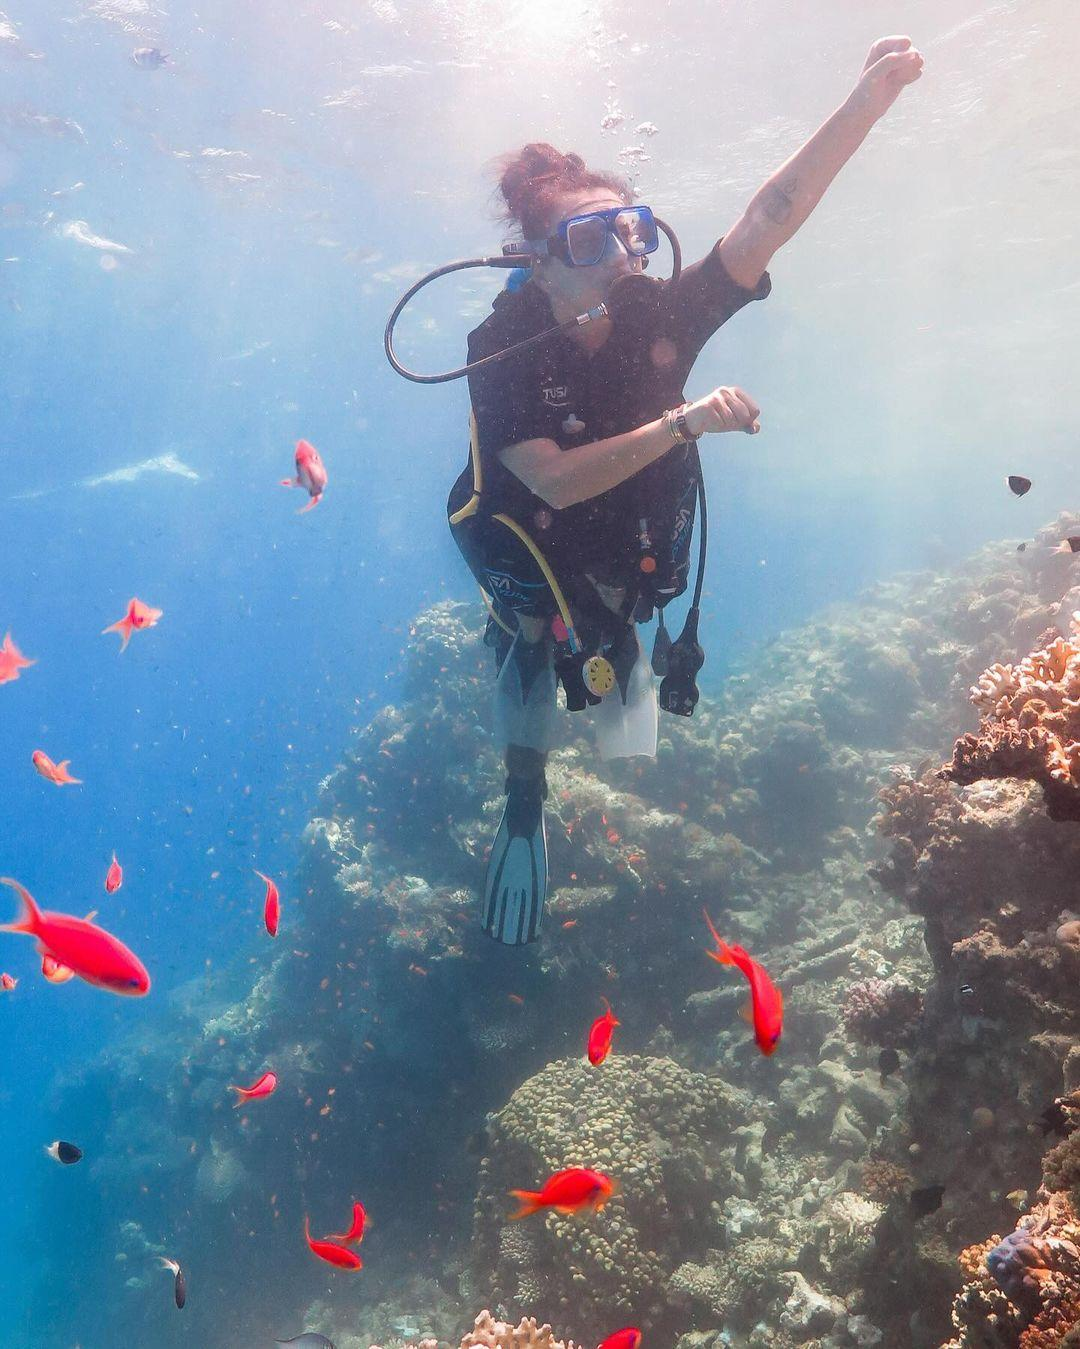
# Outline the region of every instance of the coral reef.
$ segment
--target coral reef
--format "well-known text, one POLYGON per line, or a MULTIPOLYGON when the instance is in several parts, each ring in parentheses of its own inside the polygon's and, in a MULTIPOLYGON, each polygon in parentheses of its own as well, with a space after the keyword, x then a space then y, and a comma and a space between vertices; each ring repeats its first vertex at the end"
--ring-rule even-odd
POLYGON ((555 1062, 525 1082, 488 1124, 489 1154, 481 1166, 473 1261, 478 1275, 490 1280, 497 1303, 526 1311, 536 1304, 558 1308, 598 1338, 612 1317, 638 1321, 663 1317, 667 1281, 714 1204, 725 1198, 736 1156, 730 1132, 745 1121, 747 1108, 739 1093, 718 1079, 689 1071, 670 1060, 632 1056, 611 1056, 599 1071, 581 1060, 555 1062), (613 1177, 620 1190, 603 1211, 584 1219, 551 1213, 529 1219, 528 1239, 518 1237, 518 1223, 506 1232, 507 1190, 538 1185, 548 1174, 567 1166, 589 1166, 613 1177))
MULTIPOLYGON (((230 1251, 230 1298, 192 1297, 181 1328, 192 1343, 271 1341, 282 1325, 311 1324, 348 1349, 429 1338, 489 1305, 493 1322, 551 1315, 556 1334, 592 1345, 623 1319, 677 1349, 927 1348, 941 1344, 961 1277, 956 1253, 1014 1225, 1016 1187, 1032 1186, 1043 1145, 1036 1120, 1054 1098, 1080 1084, 1080 902, 1075 898, 1080 832, 1048 818, 1039 783, 1005 779, 959 787, 932 774, 972 715, 966 692, 981 674, 1058 623, 1074 566, 1047 546, 1080 527, 1071 517, 1047 528, 1024 554, 993 544, 950 573, 897 578, 756 650, 721 687, 707 690, 692 722, 665 718, 657 759, 599 764, 581 718, 550 758, 550 916, 537 946, 507 953, 478 931, 473 905, 501 802, 502 766, 489 732, 490 664, 475 607, 444 602, 416 617, 395 698, 356 730, 321 790, 288 891, 288 940, 252 948, 180 989, 170 1029, 138 1032, 56 1089, 64 1112, 98 1134, 92 1194, 46 1196, 102 1303, 121 1307, 132 1338, 166 1346, 133 1262, 160 1251, 230 1251), (603 1160, 624 1187, 604 1212, 577 1223, 555 1214, 508 1224, 505 1189, 536 1184, 559 1163, 603 1160), (746 983, 705 959, 704 902, 726 938, 746 945, 785 994, 785 1035, 777 1056, 763 1059, 738 1013, 746 983), (361 1194, 372 1218, 361 1278, 333 1294, 300 1238, 304 1212, 338 1212, 343 1191, 361 1194), (281 1086, 264 1108, 233 1112, 226 1087, 242 1066, 277 1070, 281 1086), (584 1034, 605 995, 622 1021, 613 1056, 598 1070, 584 1063, 584 1034), (879 1022, 855 1012, 879 986, 922 992, 922 1016, 879 1022), (905 1051, 899 1071, 880 1073, 876 1045, 884 1025, 905 1051), (906 1195, 943 1184, 941 1209, 920 1215, 906 1195)), ((43 1261, 38 1311, 59 1342, 109 1342, 61 1306, 56 1268, 43 1261)), ((983 1305, 1021 1333, 1020 1314, 985 1270, 964 1306, 972 1329, 983 1305)), ((1048 1165, 1064 1185, 1078 1168, 1065 1148, 1048 1165)))
POLYGON ((1057 628, 1047 630, 1039 639, 1038 647, 1016 665, 995 663, 983 673, 969 695, 982 714, 979 731, 956 740, 951 763, 942 771, 942 776, 961 785, 992 778, 1023 778, 1040 784, 1051 820, 1080 820, 1080 611, 1073 611, 1069 624, 1071 637, 1065 637, 1057 628))
POLYGON ((852 984, 845 995, 840 1011, 845 1029, 852 1038, 865 1045, 892 1046, 902 1044, 916 1031, 922 1010, 922 997, 919 991, 904 979, 895 977, 886 980, 871 979, 852 984))

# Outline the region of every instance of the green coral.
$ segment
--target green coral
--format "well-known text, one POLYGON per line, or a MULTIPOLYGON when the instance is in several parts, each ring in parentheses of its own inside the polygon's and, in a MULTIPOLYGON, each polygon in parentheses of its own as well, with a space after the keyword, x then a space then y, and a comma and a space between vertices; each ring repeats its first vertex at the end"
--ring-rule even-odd
POLYGON ((686 1070, 669 1059, 614 1055, 597 1069, 578 1059, 552 1063, 522 1085, 489 1124, 491 1155, 482 1163, 477 1213, 476 1268, 493 1271, 494 1296, 517 1313, 537 1310, 540 1305, 573 1312, 576 1323, 600 1328, 615 1318, 654 1320, 668 1311, 667 1288, 675 1267, 689 1255, 679 1245, 706 1222, 710 1205, 731 1189, 732 1129, 745 1121, 745 1108, 738 1093, 719 1079, 686 1070), (527 1218, 533 1238, 530 1267, 523 1267, 521 1243, 506 1237, 507 1189, 540 1187, 551 1173, 573 1165, 604 1171, 618 1183, 619 1191, 602 1212, 570 1217, 550 1212, 527 1218), (718 1156, 721 1147, 728 1147, 731 1157, 718 1156))

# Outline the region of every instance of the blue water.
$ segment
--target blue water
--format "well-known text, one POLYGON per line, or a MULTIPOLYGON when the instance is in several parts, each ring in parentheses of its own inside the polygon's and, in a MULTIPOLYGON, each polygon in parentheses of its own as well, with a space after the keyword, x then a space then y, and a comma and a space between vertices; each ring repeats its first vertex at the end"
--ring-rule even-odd
MULTIPOLYGON (((168 1023, 171 991, 200 976, 213 994, 237 987, 259 945, 260 869, 287 881, 321 780, 336 764, 349 730, 394 696, 411 618, 434 599, 474 595, 444 526, 443 501, 467 451, 465 384, 423 388, 400 381, 382 357, 382 327, 398 292, 424 269, 498 246, 483 162, 539 134, 601 163, 624 142, 598 129, 611 78, 625 106, 661 125, 641 187, 678 229, 688 261, 704 253, 753 189, 838 102, 875 35, 909 30, 939 65, 846 173, 800 237, 773 263, 774 297, 734 318, 701 357, 691 396, 724 382, 748 388, 764 408, 762 437, 709 445, 712 532, 706 614, 706 688, 782 629, 906 567, 939 567, 992 537, 1024 538, 1050 515, 1071 481, 1075 396, 1061 381, 1060 313, 1077 275, 1058 189, 1038 173, 998 200, 994 165, 1056 133, 1051 92, 1018 116, 998 44, 1003 29, 1032 62, 1050 39, 1013 4, 960 40, 965 6, 823 5, 813 24, 779 5, 736 4, 703 20, 696 5, 670 6, 664 35, 652 6, 592 7, 605 41, 583 44, 568 12, 532 81, 535 7, 327 6, 213 0, 169 13, 64 0, 4 0, 17 40, 0 43, 0 625, 37 664, 0 690, 0 873, 17 877, 47 906, 79 913, 103 905, 102 879, 114 848, 126 872, 108 918, 152 971, 154 994, 142 1002, 40 981, 31 942, 4 936, 0 964, 21 982, 0 1004, 0 1135, 6 1218, 0 1229, 0 1340, 23 1334, 36 1262, 74 1269, 52 1209, 62 1179, 42 1146, 83 1132, 60 1090, 122 1030, 168 1023), (281 489, 299 436, 320 447, 331 479, 323 504, 301 517, 302 494, 281 489), (957 72, 989 68, 994 90, 973 112, 965 171, 946 172, 960 129, 957 72), (742 56, 714 94, 690 96, 670 77, 685 64, 703 89, 702 51, 718 38, 742 56), (136 594, 165 613, 121 655, 116 635, 99 635, 136 594), (31 771, 31 750, 69 759, 83 787, 57 789, 31 771), (199 479, 159 471, 89 487, 87 481, 171 453, 199 479), (812 70, 780 52, 768 22, 781 14, 792 48, 813 53, 812 70), (1041 490, 1019 503, 999 490, 1003 474, 1032 475, 1041 490), (162 71, 136 69, 130 50, 153 42, 171 55, 162 71), (59 231, 72 220, 131 252, 85 244, 59 231), (1055 212, 1061 228, 1025 245, 1015 235, 1055 212), (623 29, 648 41, 642 55, 615 40, 623 29), (343 92, 360 88, 367 105, 339 106, 343 92)), ((484 315, 501 275, 474 274, 425 293, 398 340, 403 359, 427 371, 461 363, 465 333, 484 315)))

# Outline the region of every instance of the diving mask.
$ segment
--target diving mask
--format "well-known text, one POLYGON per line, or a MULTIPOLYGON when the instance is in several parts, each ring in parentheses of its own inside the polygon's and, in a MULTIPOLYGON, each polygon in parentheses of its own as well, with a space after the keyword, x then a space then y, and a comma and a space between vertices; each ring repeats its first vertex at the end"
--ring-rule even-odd
POLYGON ((657 225, 651 209, 646 206, 628 206, 583 214, 560 221, 554 234, 545 239, 504 246, 504 254, 552 255, 570 266, 590 266, 599 263, 606 255, 613 239, 619 241, 629 256, 639 257, 657 250, 659 245, 657 225))

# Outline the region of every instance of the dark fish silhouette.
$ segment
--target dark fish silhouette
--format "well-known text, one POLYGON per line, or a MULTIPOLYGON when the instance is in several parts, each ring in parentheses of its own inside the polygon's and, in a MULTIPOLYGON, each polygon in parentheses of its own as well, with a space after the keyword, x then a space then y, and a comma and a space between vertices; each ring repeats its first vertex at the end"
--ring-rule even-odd
POLYGON ((334 1345, 327 1337, 315 1332, 305 1332, 298 1336, 287 1340, 275 1340, 275 1344, 295 1346, 299 1349, 335 1349, 334 1345))
POLYGON ((81 1149, 72 1143, 61 1140, 57 1140, 45 1148, 46 1152, 56 1160, 65 1165, 73 1165, 82 1159, 83 1153, 81 1149))
POLYGON ((1021 553, 1026 551, 1026 542, 1021 542, 1017 547, 1016 551, 1021 553))
POLYGON ((1044 1137, 1051 1132, 1062 1138, 1068 1137, 1076 1127, 1063 1107, 1060 1100, 1055 1100, 1042 1114, 1038 1120, 1044 1137))
POLYGON ((882 1082, 900 1067, 900 1057, 896 1050, 891 1048, 884 1048, 879 1055, 878 1064, 882 1082))
POLYGON ((176 1307, 182 1310, 186 1301, 186 1280, 182 1270, 177 1262, 166 1257, 158 1256, 163 1268, 170 1270, 174 1275, 174 1298, 176 1307))
POLYGON ((932 1185, 913 1191, 910 1196, 910 1206, 916 1218, 921 1218, 940 1209, 945 1188, 941 1185, 932 1185))
POLYGON ((1032 485, 1032 481, 1028 478, 1020 475, 1009 475, 1006 480, 1009 488, 1012 493, 1019 497, 1025 495, 1030 489, 1032 485))

